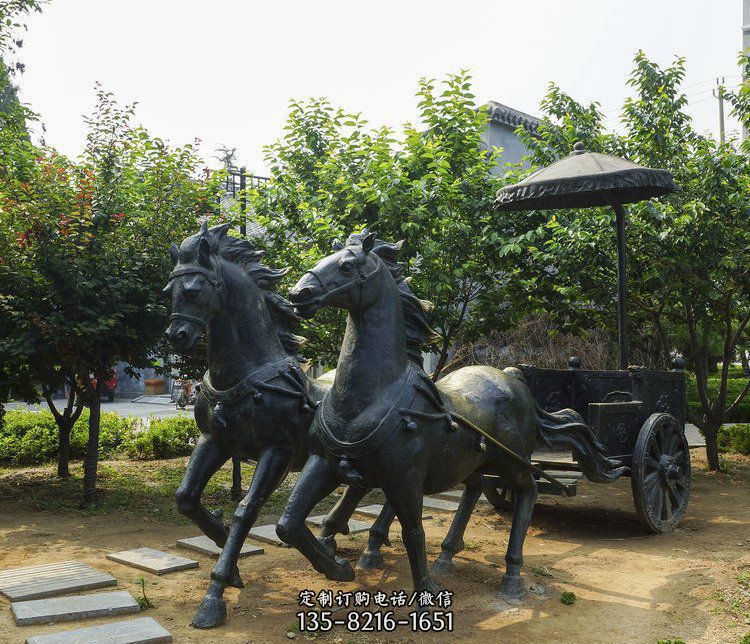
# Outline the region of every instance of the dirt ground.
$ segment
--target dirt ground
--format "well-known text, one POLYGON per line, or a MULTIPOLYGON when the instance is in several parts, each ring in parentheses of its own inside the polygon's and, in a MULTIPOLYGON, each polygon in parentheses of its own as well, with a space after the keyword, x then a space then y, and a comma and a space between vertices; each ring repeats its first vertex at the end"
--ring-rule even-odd
MULTIPOLYGON (((656 643, 658 639, 681 638, 687 643, 736 644, 750 629, 750 459, 732 458, 729 474, 708 474, 694 452, 694 483, 688 513, 679 530, 669 535, 644 534, 634 513, 629 479, 606 486, 583 482, 576 498, 540 497, 526 544, 524 574, 527 588, 535 585, 522 602, 512 606, 497 597, 510 518, 483 505, 477 510, 466 533, 467 550, 458 555, 455 575, 440 579, 440 585, 454 593, 454 633, 424 636, 400 627, 391 634, 354 634, 339 626, 326 634, 309 635, 296 631, 297 595, 302 590, 410 590, 411 582, 406 556, 398 535, 398 524, 391 532, 393 546, 385 549, 385 571, 359 573, 353 583, 327 582, 296 551, 268 546, 264 555, 242 559, 239 566, 247 587, 227 590, 229 618, 225 627, 212 631, 196 631, 188 625, 206 587, 213 560, 196 554, 200 568, 159 577, 105 560, 106 552, 141 546, 172 550, 177 538, 196 535, 196 530, 159 519, 128 516, 19 511, 14 501, 0 498, 0 569, 75 559, 112 573, 118 580, 118 587, 139 595, 138 577, 145 576, 147 594, 156 607, 145 612, 172 631, 176 643, 271 642, 317 640, 323 642, 374 642, 459 641, 517 643, 656 643), (578 599, 572 606, 561 603, 560 594, 573 591, 578 599)), ((0 615, 0 642, 21 642, 30 635, 77 627, 82 623, 49 626, 15 627, 6 600, 0 615)), ((425 525, 430 557, 435 558, 451 517, 437 512, 425 525)), ((337 538, 340 551, 354 564, 366 542, 367 534, 337 538)))

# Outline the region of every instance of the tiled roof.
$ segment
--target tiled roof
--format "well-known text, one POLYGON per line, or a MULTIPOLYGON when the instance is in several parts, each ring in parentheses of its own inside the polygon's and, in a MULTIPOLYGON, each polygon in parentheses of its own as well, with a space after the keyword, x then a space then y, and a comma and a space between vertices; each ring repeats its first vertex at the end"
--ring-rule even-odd
POLYGON ((528 130, 532 132, 536 131, 541 123, 540 119, 500 103, 491 100, 488 104, 488 108, 490 119, 500 124, 515 128, 522 124, 528 130))

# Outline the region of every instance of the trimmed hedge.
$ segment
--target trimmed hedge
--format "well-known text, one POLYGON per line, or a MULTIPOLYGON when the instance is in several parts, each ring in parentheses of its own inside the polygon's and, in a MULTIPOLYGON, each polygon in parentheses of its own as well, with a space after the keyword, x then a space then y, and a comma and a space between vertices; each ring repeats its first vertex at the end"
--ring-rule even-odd
POLYGON ((177 416, 152 420, 147 428, 137 430, 129 435, 124 446, 126 454, 131 458, 143 460, 168 458, 186 455, 190 454, 200 433, 194 419, 186 417, 177 416))
MULTIPOLYGON (((123 452, 131 458, 140 459, 158 459, 189 455, 200 433, 193 418, 173 417, 143 421, 137 418, 120 416, 114 413, 102 413, 100 428, 100 457, 109 457, 123 452)), ((33 412, 22 410, 7 410, 0 431, 0 462, 25 465, 52 461, 57 458, 58 440, 58 427, 50 411, 33 412)), ((71 460, 82 459, 85 455, 88 432, 89 410, 85 409, 71 431, 71 460)))
MULTIPOLYGON (((59 430, 53 416, 49 411, 32 412, 21 410, 8 410, 5 415, 3 425, 0 431, 0 462, 23 464, 43 463, 55 459, 57 455, 59 430)), ((100 455, 105 457, 111 455, 120 449, 126 436, 133 431, 137 419, 125 417, 112 413, 102 413, 100 427, 100 455)), ((71 459, 80 459, 85 455, 88 432, 89 411, 85 408, 71 431, 71 459)))
MULTIPOLYGON (((730 367, 727 385, 727 396, 728 404, 732 402, 745 386, 747 378, 739 367, 730 367)), ((701 415, 701 407, 697 391, 696 379, 693 373, 688 373, 687 388, 686 395, 687 399, 686 403, 690 411, 697 416, 701 415)), ((750 393, 734 411, 726 416, 725 422, 738 423, 750 423, 750 393)), ((718 391, 720 376, 709 377, 708 382, 709 393, 718 391)))
POLYGON ((725 425, 719 430, 718 441, 719 449, 723 451, 733 452, 746 455, 750 455, 750 424, 738 424, 734 425, 725 425))

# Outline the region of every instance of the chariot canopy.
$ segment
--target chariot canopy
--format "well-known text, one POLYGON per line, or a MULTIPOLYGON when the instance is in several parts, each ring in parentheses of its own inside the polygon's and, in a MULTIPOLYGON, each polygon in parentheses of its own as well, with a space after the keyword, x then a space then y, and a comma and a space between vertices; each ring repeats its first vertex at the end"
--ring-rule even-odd
POLYGON ((611 206, 616 212, 618 259, 618 294, 619 360, 621 370, 628 367, 626 292, 625 210, 622 205, 672 193, 676 188, 671 174, 668 170, 648 168, 612 155, 586 151, 582 143, 578 141, 570 155, 536 172, 516 184, 501 188, 496 194, 495 207, 500 210, 515 211, 611 206))

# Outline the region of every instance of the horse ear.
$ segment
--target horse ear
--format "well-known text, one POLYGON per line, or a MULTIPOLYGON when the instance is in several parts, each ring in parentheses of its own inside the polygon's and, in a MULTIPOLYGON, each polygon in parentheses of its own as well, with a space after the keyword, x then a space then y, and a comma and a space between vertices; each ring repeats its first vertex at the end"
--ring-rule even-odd
POLYGON ((227 231, 230 229, 231 225, 230 223, 223 223, 225 224, 220 224, 212 227, 210 230, 217 233, 219 237, 226 235, 227 231))
POLYGON ((362 241, 362 248, 365 254, 369 253, 372 249, 376 238, 376 232, 372 232, 367 234, 365 238, 362 241))
POLYGON ((336 239, 335 238, 332 242, 332 249, 335 251, 339 251, 343 249, 344 245, 340 240, 336 239))
POLYGON ((205 235, 208 230, 208 221, 207 217, 203 217, 201 220, 200 227, 200 231, 201 235, 205 235))
POLYGON ((170 256, 174 264, 177 264, 179 260, 179 251, 177 246, 173 243, 170 247, 169 250, 170 256))
POLYGON ((198 259, 200 264, 207 268, 211 268, 210 256, 211 252, 210 245, 208 241, 205 237, 202 237, 199 242, 198 251, 198 259))

